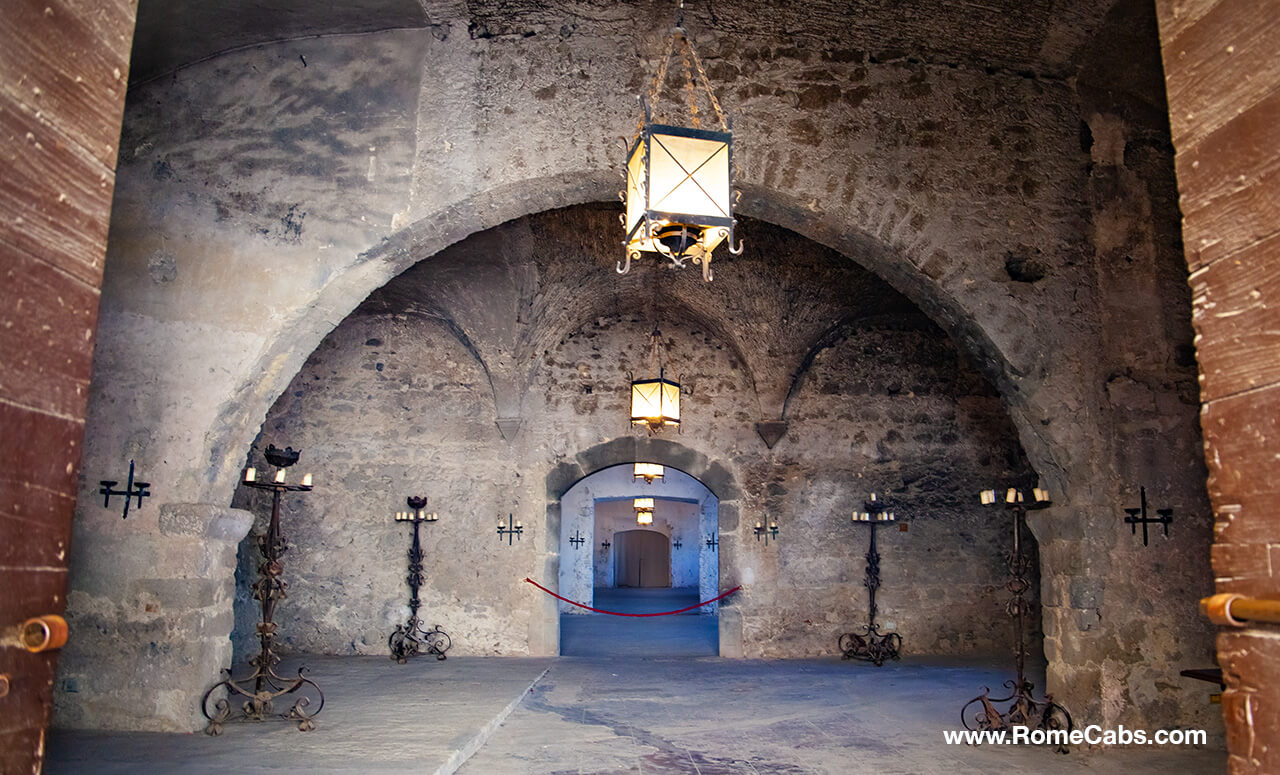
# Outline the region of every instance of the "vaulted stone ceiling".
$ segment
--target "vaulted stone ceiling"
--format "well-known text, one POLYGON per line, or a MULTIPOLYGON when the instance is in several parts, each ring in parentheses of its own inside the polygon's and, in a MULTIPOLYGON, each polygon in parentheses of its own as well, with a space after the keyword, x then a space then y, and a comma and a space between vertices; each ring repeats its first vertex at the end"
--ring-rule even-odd
MULTIPOLYGON (((767 0, 731 4, 721 0, 687 0, 685 17, 694 36, 707 35, 714 46, 773 45, 827 50, 852 49, 881 61, 910 58, 945 65, 993 68, 1061 78, 1076 73, 1080 46, 1098 30, 1115 0, 810 0, 767 0)), ((672 0, 570 0, 346 0, 340 3, 309 0, 142 0, 139 5, 131 78, 141 82, 229 49, 287 39, 410 27, 431 27, 439 35, 463 34, 475 37, 550 35, 571 36, 581 23, 641 29, 663 27, 677 16, 672 0), (457 19, 469 19, 466 29, 456 29, 457 19)))
POLYGON ((622 252, 618 205, 594 204, 562 209, 522 218, 473 236, 416 265, 371 295, 355 314, 420 314, 444 321, 481 362, 489 376, 500 416, 517 414, 520 397, 533 380, 544 353, 597 318, 620 316, 659 325, 672 320, 692 322, 736 355, 754 384, 763 420, 783 419, 786 401, 814 354, 862 320, 890 315, 924 319, 911 302, 850 259, 787 230, 745 218, 738 231, 744 242, 744 254, 735 257, 720 249, 713 283, 704 282, 697 267, 674 270, 651 258, 639 260, 625 276, 613 271, 622 252))

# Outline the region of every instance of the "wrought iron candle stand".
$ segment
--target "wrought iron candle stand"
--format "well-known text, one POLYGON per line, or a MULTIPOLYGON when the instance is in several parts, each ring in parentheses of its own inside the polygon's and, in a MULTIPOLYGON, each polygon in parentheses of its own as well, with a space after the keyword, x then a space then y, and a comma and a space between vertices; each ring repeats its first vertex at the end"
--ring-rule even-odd
POLYGON ((221 735, 225 722, 262 721, 272 717, 296 722, 300 732, 314 729, 314 719, 324 708, 324 696, 317 684, 304 676, 308 668, 300 667, 296 678, 285 678, 276 673, 275 668, 281 658, 272 649, 278 625, 273 621, 276 604, 286 597, 287 583, 281 578, 283 570, 281 558, 287 549, 287 543, 280 526, 281 495, 286 492, 307 492, 312 490, 310 473, 305 475, 301 484, 285 484, 285 470, 297 462, 300 452, 288 447, 281 451, 272 445, 265 452, 266 460, 278 470, 271 482, 257 481, 257 470, 246 468, 243 485, 250 488, 271 491, 273 495, 271 518, 266 533, 259 535, 257 542, 263 560, 259 567, 261 578, 253 585, 253 597, 261 603, 262 614, 257 629, 260 641, 260 652, 249 661, 254 669, 248 676, 238 680, 233 678, 230 670, 223 670, 227 677, 209 689, 202 699, 201 710, 209 721, 204 732, 211 735, 221 735), (286 711, 276 713, 274 705, 276 700, 287 695, 296 695, 296 699, 286 711), (238 697, 245 698, 238 712, 232 710, 232 702, 238 697), (221 688, 227 697, 217 697, 210 708, 210 702, 221 688))
POLYGON ((1127 515, 1124 519, 1125 523, 1130 525, 1132 533, 1136 536, 1137 526, 1141 523, 1143 532, 1143 543, 1144 547, 1149 545, 1148 525, 1153 524, 1159 524, 1163 526, 1164 535, 1167 539, 1169 532, 1169 526, 1172 520, 1173 508, 1157 509, 1157 513, 1161 516, 1154 518, 1148 516, 1146 495, 1144 485, 1140 490, 1140 508, 1124 508, 1127 515))
POLYGON ((438 660, 446 660, 445 652, 451 647, 451 639, 438 625, 429 630, 424 628, 418 613, 421 604, 419 590, 425 581, 424 556, 420 541, 420 525, 424 522, 434 522, 438 520, 438 514, 424 511, 429 499, 423 497, 409 496, 406 502, 412 511, 396 513, 396 522, 410 522, 413 526, 412 542, 408 555, 408 574, 407 579, 410 589, 409 607, 411 614, 406 624, 397 626, 388 639, 391 659, 400 664, 406 663, 409 658, 425 654, 435 654, 438 660))
MULTIPOLYGON (((1027 504, 1021 491, 1011 488, 1006 493, 1003 505, 1010 513, 1012 520, 1013 545, 1007 563, 1011 578, 1005 587, 1013 594, 1005 609, 1014 621, 1014 649, 1016 678, 1003 684, 1010 693, 1007 697, 991 698, 989 688, 984 688, 983 693, 966 703, 962 709, 962 722, 968 730, 995 730, 1018 726, 1032 727, 1039 730, 1073 730, 1073 723, 1069 712, 1046 693, 1042 700, 1035 697, 1033 684, 1027 680, 1025 673, 1026 648, 1024 630, 1024 619, 1030 607, 1024 595, 1029 588, 1030 559, 1023 554, 1021 535, 1027 509, 1042 509, 1051 505, 1048 492, 1039 488, 1032 489, 1033 501, 1027 504), (1009 701, 1009 706, 1002 712, 995 706, 1009 701)), ((998 503, 995 490, 985 490, 979 495, 984 506, 998 503)), ((1059 750, 1066 753, 1065 746, 1059 746, 1059 750)))
POLYGON ((876 618, 877 611, 876 592, 880 586, 880 556, 876 547, 876 525, 896 521, 896 517, 873 492, 861 512, 854 511, 852 517, 854 524, 869 524, 869 546, 866 556, 866 572, 864 584, 868 591, 868 623, 858 631, 842 634, 837 641, 844 658, 871 662, 878 667, 888 660, 899 660, 902 638, 897 632, 880 633, 876 618))

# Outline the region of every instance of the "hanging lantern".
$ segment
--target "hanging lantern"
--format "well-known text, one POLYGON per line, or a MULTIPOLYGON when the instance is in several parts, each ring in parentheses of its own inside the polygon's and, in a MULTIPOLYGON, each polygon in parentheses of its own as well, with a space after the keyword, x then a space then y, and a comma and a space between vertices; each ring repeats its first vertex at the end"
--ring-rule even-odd
POLYGON ((631 261, 645 253, 657 253, 668 259, 674 267, 683 267, 688 259, 701 266, 704 281, 712 281, 711 261, 714 249, 728 239, 730 254, 741 254, 742 244, 734 245, 733 207, 739 194, 732 189, 732 136, 729 124, 708 81, 703 65, 679 22, 672 33, 647 98, 640 97, 645 115, 627 152, 626 191, 619 193, 627 208, 621 217, 626 233, 625 247, 626 259, 616 267, 619 273, 629 272, 631 261), (653 123, 651 109, 656 104, 677 39, 679 40, 689 102, 690 127, 653 123), (720 129, 704 129, 701 125, 693 72, 695 67, 700 84, 720 129))
POLYGON ((655 326, 650 339, 650 378, 631 381, 631 426, 646 425, 651 433, 655 433, 665 427, 680 427, 680 383, 665 378, 665 371, 662 366, 661 333, 655 326), (655 379, 652 373, 656 365, 659 375, 655 379))
POLYGON ((644 498, 635 498, 633 502, 633 506, 636 511, 637 524, 642 525, 648 525, 653 523, 653 515, 655 503, 654 499, 649 496, 644 498))
POLYGON ((642 479, 648 484, 652 483, 656 480, 664 480, 664 467, 658 464, 638 462, 634 464, 633 481, 638 481, 642 479))
POLYGON ((679 383, 666 379, 662 371, 657 379, 637 380, 632 382, 632 398, 631 421, 633 426, 647 425, 652 433, 666 426, 678 427, 680 422, 679 400, 680 390, 679 383))

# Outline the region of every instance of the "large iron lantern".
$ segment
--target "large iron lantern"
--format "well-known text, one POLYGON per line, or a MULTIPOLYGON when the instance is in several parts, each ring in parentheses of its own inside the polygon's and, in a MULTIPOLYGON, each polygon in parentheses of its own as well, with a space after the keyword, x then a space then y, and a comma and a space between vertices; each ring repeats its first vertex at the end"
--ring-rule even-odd
POLYGON ((631 420, 632 426, 647 425, 651 432, 656 432, 664 427, 678 427, 680 423, 680 384, 665 378, 665 372, 661 371, 656 379, 636 380, 632 382, 631 420))
POLYGON ((738 193, 732 190, 732 136, 728 122, 708 82, 702 63, 683 29, 677 25, 671 36, 647 100, 641 97, 645 117, 628 148, 625 191, 620 193, 627 209, 621 217, 626 233, 625 262, 618 265, 618 273, 629 272, 631 261, 645 253, 657 253, 679 268, 689 261, 702 266, 703 280, 712 281, 711 259, 714 249, 727 239, 730 252, 738 255, 742 248, 733 244, 734 220, 732 212, 738 193), (678 38, 680 43, 689 100, 690 127, 654 122, 651 110, 665 82, 667 66, 678 38), (701 128, 693 72, 695 66, 706 101, 719 123, 719 130, 701 128))

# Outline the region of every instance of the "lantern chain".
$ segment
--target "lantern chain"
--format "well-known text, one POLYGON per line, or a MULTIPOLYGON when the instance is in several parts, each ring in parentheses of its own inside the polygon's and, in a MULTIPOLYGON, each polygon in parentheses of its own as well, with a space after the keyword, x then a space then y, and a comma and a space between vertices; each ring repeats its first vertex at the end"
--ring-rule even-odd
POLYGON ((691 46, 686 36, 682 36, 681 54, 685 79, 685 87, 688 100, 692 126, 696 129, 701 127, 695 92, 695 88, 690 57, 691 46))
MULTIPOLYGON (((666 79, 669 64, 674 48, 677 34, 681 40, 681 56, 683 61, 685 81, 693 127, 700 128, 700 121, 696 99, 693 73, 696 69, 699 82, 707 94, 709 102, 723 131, 729 131, 728 123, 722 108, 711 86, 702 61, 683 27, 683 2, 680 19, 668 39, 666 48, 648 94, 648 106, 655 106, 666 79)), ((642 130, 644 125, 644 119, 638 124, 638 129, 642 130)))

